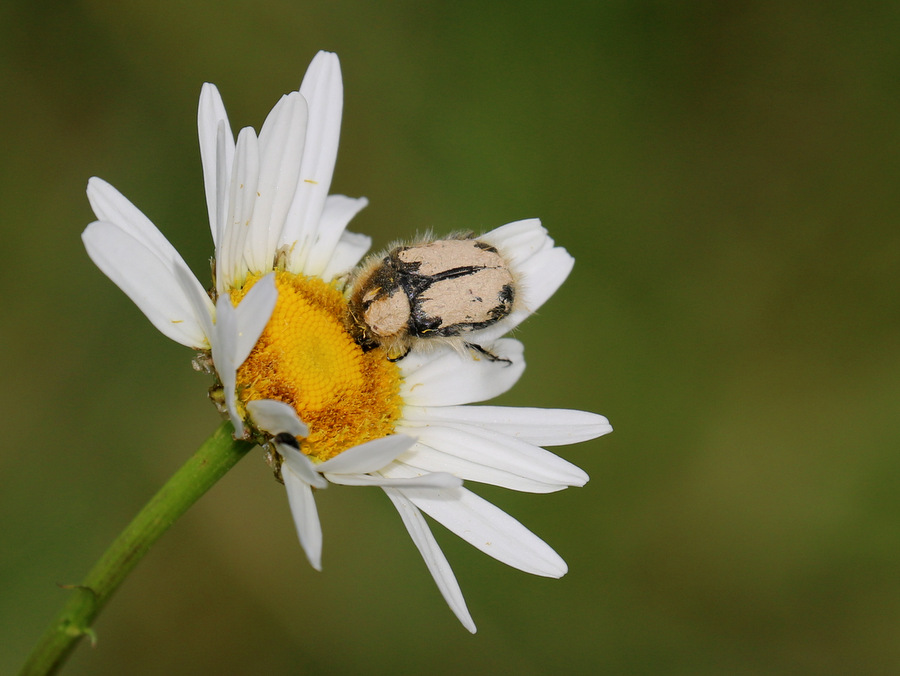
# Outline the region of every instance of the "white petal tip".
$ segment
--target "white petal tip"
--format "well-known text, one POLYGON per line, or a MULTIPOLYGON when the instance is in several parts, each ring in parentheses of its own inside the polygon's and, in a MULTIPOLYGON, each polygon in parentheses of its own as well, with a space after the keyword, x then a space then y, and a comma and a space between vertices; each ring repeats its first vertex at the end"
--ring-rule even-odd
POLYGON ((568 571, 568 565, 563 561, 561 559, 558 565, 549 566, 546 570, 546 572, 538 573, 543 576, 558 579, 566 575, 568 571))
POLYGON ((247 403, 247 409, 254 423, 258 428, 275 435, 282 433, 287 433, 295 437, 305 437, 309 435, 309 428, 299 417, 293 407, 283 402, 275 400, 256 400, 247 403))

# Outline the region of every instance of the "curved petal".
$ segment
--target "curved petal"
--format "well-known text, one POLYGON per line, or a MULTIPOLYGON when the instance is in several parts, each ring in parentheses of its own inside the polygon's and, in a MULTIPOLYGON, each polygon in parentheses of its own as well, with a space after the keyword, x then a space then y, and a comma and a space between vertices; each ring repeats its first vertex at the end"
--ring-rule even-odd
POLYGON ((359 263, 371 246, 372 239, 366 235, 350 232, 345 230, 336 246, 326 267, 319 276, 326 281, 330 281, 337 276, 348 272, 359 263))
POLYGON ((371 486, 405 488, 442 489, 458 487, 462 485, 462 479, 446 472, 426 472, 414 478, 388 478, 364 474, 337 474, 325 473, 326 477, 331 483, 352 486, 371 486))
POLYGON ((308 426, 301 420, 293 407, 281 401, 267 399, 250 401, 246 405, 247 410, 257 428, 274 435, 286 433, 294 437, 306 437, 309 433, 308 426))
POLYGON ((612 431, 612 427, 604 416, 579 410, 492 406, 469 406, 425 407, 406 406, 403 413, 404 422, 429 424, 435 422, 454 424, 473 425, 490 429, 538 446, 551 446, 572 444, 596 438, 612 431))
POLYGON ((310 563, 314 569, 321 571, 322 535, 321 525, 319 520, 312 490, 310 486, 294 473, 289 465, 285 464, 282 467, 282 474, 292 514, 300 543, 304 550, 310 563))
POLYGON ((235 430, 235 438, 244 438, 244 427, 236 405, 236 371, 246 359, 267 324, 277 300, 277 291, 274 285, 274 274, 270 273, 252 287, 235 309, 229 294, 220 295, 216 304, 216 321, 211 342, 213 362, 222 384, 227 410, 235 430))
POLYGON ((241 130, 238 137, 230 186, 228 216, 216 252, 217 278, 217 289, 220 294, 225 294, 229 288, 238 287, 243 283, 247 269, 245 258, 245 244, 256 198, 257 183, 259 175, 259 156, 258 141, 253 129, 248 127, 241 130))
POLYGON ((516 269, 519 280, 518 287, 518 295, 512 313, 499 322, 484 329, 472 333, 473 342, 483 341, 488 343, 511 331, 541 307, 558 289, 569 275, 574 265, 574 259, 564 248, 556 247, 543 250, 519 264, 516 269))
MULTIPOLYGON (((548 577, 560 577, 567 572, 566 564, 553 549, 516 520, 495 506, 464 488, 456 488, 447 490, 433 491, 418 489, 399 489, 414 505, 469 543, 485 553, 500 561, 525 572, 548 577)), ((394 464, 385 474, 392 475, 406 473, 405 468, 394 464)))
POLYGON ((89 256, 102 272, 121 288, 161 333, 183 345, 200 349, 209 348, 209 338, 195 310, 196 297, 186 293, 175 270, 180 267, 185 276, 192 278, 198 294, 205 295, 185 263, 164 238, 168 251, 160 251, 149 248, 147 242, 136 238, 133 232, 127 232, 117 224, 100 221, 89 225, 81 236, 89 256))
MULTIPOLYGON (((421 443, 431 448, 472 463, 495 468, 523 478, 561 488, 569 486, 582 486, 589 478, 584 471, 560 457, 539 447, 498 432, 470 425, 452 426, 429 424, 421 427, 404 427, 405 431, 417 436, 421 443)), ((415 465, 416 453, 414 449, 400 458, 415 465)))
POLYGON ((489 348, 499 357, 513 362, 491 361, 479 357, 473 353, 462 355, 446 346, 427 351, 413 351, 399 362, 403 376, 401 395, 406 403, 416 406, 448 406, 486 400, 498 396, 511 388, 523 373, 525 366, 522 343, 514 339, 502 339, 493 343, 489 348))
POLYGON ((206 83, 202 86, 198 111, 198 131, 206 197, 212 238, 215 245, 218 241, 223 228, 227 210, 228 183, 231 176, 235 143, 223 102, 217 88, 212 83, 206 83))
POLYGON ((364 443, 349 449, 320 464, 316 467, 317 471, 324 473, 343 474, 362 474, 376 471, 387 465, 416 442, 415 439, 405 435, 392 435, 364 443))
POLYGON ((553 246, 553 242, 539 219, 533 218, 513 222, 499 227, 477 238, 495 246, 502 252, 504 259, 514 266, 531 257, 540 251, 553 246))
POLYGON ((236 405, 236 370, 239 365, 235 363, 235 357, 237 353, 238 329, 238 319, 236 310, 227 295, 220 295, 216 304, 216 320, 211 341, 212 354, 213 362, 222 385, 226 408, 234 429, 234 437, 239 439, 244 437, 245 432, 242 420, 236 405))
POLYGON ((540 252, 522 263, 516 270, 523 280, 521 284, 522 304, 530 313, 536 312, 558 289, 567 278, 574 265, 574 258, 564 249, 559 246, 540 252))
POLYGON ((307 101, 309 109, 309 118, 305 148, 302 161, 298 186, 288 215, 280 244, 295 245, 294 262, 303 271, 317 229, 331 182, 336 161, 343 102, 343 91, 339 61, 336 54, 320 51, 310 64, 299 91, 307 101))
POLYGON ((283 466, 288 466, 295 475, 305 483, 316 488, 322 489, 327 488, 327 483, 323 477, 317 473, 313 464, 306 455, 295 448, 285 444, 275 443, 276 447, 283 460, 283 466))
POLYGON ((397 490, 385 488, 385 492, 391 500, 397 510, 415 545, 419 551, 441 594, 452 611, 468 631, 475 633, 476 627, 465 603, 461 590, 449 564, 421 513, 411 502, 397 490))
POLYGON ((240 367, 249 355, 265 328, 276 305, 278 294, 275 284, 275 273, 269 273, 253 285, 240 302, 236 309, 237 318, 235 350, 233 354, 233 358, 236 368, 240 367))
POLYGON ((297 92, 292 92, 281 99, 270 112, 259 134, 260 165, 256 199, 251 220, 247 249, 248 264, 252 271, 271 269, 286 216, 295 194, 306 137, 307 111, 306 100, 297 92))
POLYGON ((107 182, 97 177, 93 177, 88 181, 87 194, 91 206, 98 220, 114 224, 164 260, 183 260, 180 255, 153 223, 135 206, 115 188, 107 182))
POLYGON ((215 306, 209 296, 200 286, 195 276, 184 266, 175 266, 174 271, 177 280, 185 296, 192 305, 194 314, 210 346, 214 332, 213 318, 215 310, 215 306))
POLYGON ((426 472, 448 472, 466 481, 473 481, 517 491, 542 494, 554 492, 564 489, 565 485, 546 483, 523 477, 515 473, 486 464, 480 463, 438 450, 418 442, 409 453, 398 458, 397 462, 419 473, 426 472))
MULTIPOLYGON (((368 204, 368 200, 364 198, 350 198, 346 196, 337 194, 327 196, 321 218, 317 234, 308 254, 303 270, 306 275, 324 277, 324 273, 334 257, 335 251, 342 239, 347 225, 353 217, 368 204)), ((348 270, 357 263, 358 259, 345 268, 348 270)))

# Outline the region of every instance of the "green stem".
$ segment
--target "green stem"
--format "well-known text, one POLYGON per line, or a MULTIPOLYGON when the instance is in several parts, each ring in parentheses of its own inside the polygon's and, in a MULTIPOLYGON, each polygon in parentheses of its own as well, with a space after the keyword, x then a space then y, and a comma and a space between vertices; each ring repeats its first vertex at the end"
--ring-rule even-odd
POLYGON ((34 676, 54 673, 69 655, 81 637, 87 635, 94 639, 91 624, 113 593, 158 538, 195 502, 247 453, 255 445, 250 442, 233 440, 231 423, 225 422, 216 431, 156 494, 119 536, 97 562, 80 585, 74 586, 67 602, 46 631, 32 652, 19 676, 34 676))

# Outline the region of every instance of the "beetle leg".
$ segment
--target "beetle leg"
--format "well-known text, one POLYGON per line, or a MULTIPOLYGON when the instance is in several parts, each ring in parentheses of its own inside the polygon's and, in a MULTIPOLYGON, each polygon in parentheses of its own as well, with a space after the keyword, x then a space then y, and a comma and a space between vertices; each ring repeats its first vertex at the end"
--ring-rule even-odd
POLYGON ((505 367, 512 364, 511 360, 507 358, 503 358, 496 355, 479 345, 474 343, 466 342, 465 345, 469 348, 477 352, 486 357, 489 361, 496 362, 504 362, 505 367))

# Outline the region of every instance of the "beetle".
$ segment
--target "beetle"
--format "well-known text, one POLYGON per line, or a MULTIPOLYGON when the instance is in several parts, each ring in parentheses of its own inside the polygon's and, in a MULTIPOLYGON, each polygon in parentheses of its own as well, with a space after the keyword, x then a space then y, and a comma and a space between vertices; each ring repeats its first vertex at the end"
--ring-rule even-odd
POLYGON ((512 312, 516 297, 515 279, 509 264, 494 246, 466 234, 444 239, 426 239, 415 244, 394 246, 387 253, 371 257, 350 281, 348 303, 348 329, 358 344, 366 351, 382 346, 391 362, 400 360, 416 345, 449 344, 457 348, 468 347, 495 361, 505 361, 478 345, 466 340, 467 335, 497 323, 512 312))

